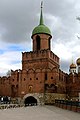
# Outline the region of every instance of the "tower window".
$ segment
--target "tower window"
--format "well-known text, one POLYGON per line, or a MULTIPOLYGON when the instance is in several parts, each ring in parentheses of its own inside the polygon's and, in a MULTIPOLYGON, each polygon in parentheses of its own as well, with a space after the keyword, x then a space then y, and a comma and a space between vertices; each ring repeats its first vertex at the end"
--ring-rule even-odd
POLYGON ((29 88, 29 92, 32 92, 33 90, 33 86, 31 85, 30 84, 28 90, 29 88))
POLYGON ((38 80, 38 78, 35 79, 38 80))
POLYGON ((53 77, 50 78, 53 79, 53 77))
POLYGON ((50 37, 48 40, 49 49, 50 51, 50 37))
POLYGON ((36 37, 36 46, 37 50, 40 50, 40 36, 38 34, 36 37))
POLYGON ((47 80, 47 73, 45 73, 45 80, 47 80))

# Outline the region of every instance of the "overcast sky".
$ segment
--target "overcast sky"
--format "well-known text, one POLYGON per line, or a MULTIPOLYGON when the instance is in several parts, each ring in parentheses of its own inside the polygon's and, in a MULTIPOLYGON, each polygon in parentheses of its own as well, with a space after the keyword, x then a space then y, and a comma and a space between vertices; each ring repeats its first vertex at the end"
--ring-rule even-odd
MULTIPOLYGON (((14 69, 12 70, 21 69, 22 66, 21 65, 22 53, 20 52, 27 51, 32 51, 32 41, 31 37, 33 28, 39 24, 40 8, 40 4, 41 0, 0 0, 0 75, 5 75, 9 69, 14 69)), ((52 35, 52 42, 51 49, 55 54, 59 56, 60 60, 60 69, 68 73, 69 69, 69 65, 71 64, 73 58, 74 63, 76 63, 76 59, 80 57, 80 39, 77 38, 80 36, 80 21, 77 20, 76 17, 80 16, 80 0, 43 0, 43 9, 44 23, 50 28, 52 35)))

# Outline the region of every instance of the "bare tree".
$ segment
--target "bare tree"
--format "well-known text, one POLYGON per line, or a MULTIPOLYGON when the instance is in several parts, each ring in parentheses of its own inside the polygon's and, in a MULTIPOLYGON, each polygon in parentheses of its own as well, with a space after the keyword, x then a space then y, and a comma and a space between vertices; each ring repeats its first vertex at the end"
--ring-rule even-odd
POLYGON ((7 74, 6 72, 7 76, 7 77, 11 76, 11 70, 8 70, 7 74))

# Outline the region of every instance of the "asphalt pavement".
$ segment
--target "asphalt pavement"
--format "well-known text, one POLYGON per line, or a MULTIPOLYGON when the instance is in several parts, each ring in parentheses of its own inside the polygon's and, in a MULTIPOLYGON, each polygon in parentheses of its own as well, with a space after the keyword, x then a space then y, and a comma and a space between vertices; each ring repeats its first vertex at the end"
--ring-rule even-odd
POLYGON ((28 107, 13 108, 6 109, 0 110, 0 120, 80 120, 80 113, 78 113, 71 111, 66 110, 53 106, 26 106, 28 107))

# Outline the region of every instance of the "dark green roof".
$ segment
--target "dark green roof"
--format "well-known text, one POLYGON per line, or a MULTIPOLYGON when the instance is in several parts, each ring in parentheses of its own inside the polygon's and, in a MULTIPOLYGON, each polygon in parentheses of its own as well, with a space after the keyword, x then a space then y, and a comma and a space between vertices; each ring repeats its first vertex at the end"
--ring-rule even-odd
POLYGON ((46 26, 44 24, 42 11, 42 7, 41 5, 41 10, 40 21, 39 25, 33 29, 32 34, 32 38, 33 36, 33 35, 38 34, 47 34, 51 36, 51 32, 49 28, 46 26))
POLYGON ((47 26, 43 25, 38 25, 37 28, 36 26, 32 32, 32 36, 36 34, 40 34, 38 33, 42 34, 40 33, 44 34, 42 33, 49 34, 51 37, 51 32, 49 28, 47 26))

